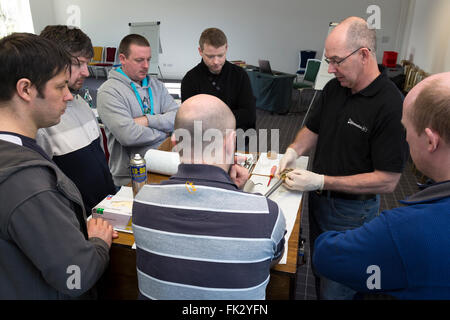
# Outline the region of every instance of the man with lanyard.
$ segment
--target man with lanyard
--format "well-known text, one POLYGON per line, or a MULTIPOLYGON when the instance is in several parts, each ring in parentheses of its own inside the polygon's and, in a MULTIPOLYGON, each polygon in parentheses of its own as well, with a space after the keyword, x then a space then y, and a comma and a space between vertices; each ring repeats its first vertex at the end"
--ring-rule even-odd
POLYGON ((109 166, 116 186, 127 185, 130 181, 129 167, 130 158, 135 154, 139 154, 143 157, 148 149, 158 147, 173 131, 174 121, 178 106, 161 81, 147 76, 151 55, 150 43, 142 35, 130 34, 123 38, 119 46, 119 57, 122 67, 110 71, 107 81, 99 88, 97 96, 97 107, 100 118, 104 124, 108 142, 108 148, 110 153, 109 166))
MULTIPOLYGON (((376 59, 376 37, 375 30, 369 28, 365 20, 355 17, 350 17, 341 22, 328 36, 325 43, 325 53, 329 73, 333 73, 337 77, 327 83, 318 102, 314 107, 312 114, 289 147, 280 161, 279 170, 290 167, 298 156, 306 154, 315 148, 312 171, 302 170, 294 170, 288 174, 285 184, 288 188, 303 191, 314 191, 309 193, 309 216, 311 257, 314 249, 314 241, 321 233, 331 230, 341 231, 356 228, 378 216, 379 206, 379 193, 390 193, 395 189, 407 159, 407 146, 404 130, 400 122, 402 114, 402 96, 394 84, 384 73, 380 73, 376 59)), ((316 277, 316 289, 318 297, 322 299, 350 299, 356 294, 354 290, 322 277, 316 277)))
POLYGON ((87 215, 91 215, 91 209, 109 194, 114 194, 116 189, 104 153, 102 135, 96 117, 86 101, 78 93, 83 85, 85 79, 89 74, 87 65, 93 55, 93 48, 90 38, 83 32, 77 28, 60 25, 48 26, 41 32, 40 36, 56 42, 72 56, 71 75, 68 85, 75 99, 68 102, 66 111, 61 117, 61 122, 53 127, 39 129, 36 139, 38 144, 43 148, 66 175, 76 184, 82 195, 87 215))

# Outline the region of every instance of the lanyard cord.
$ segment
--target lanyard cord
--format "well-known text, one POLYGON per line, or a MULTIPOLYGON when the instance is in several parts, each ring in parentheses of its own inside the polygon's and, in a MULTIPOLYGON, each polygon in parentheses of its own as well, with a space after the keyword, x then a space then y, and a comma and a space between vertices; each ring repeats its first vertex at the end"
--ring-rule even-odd
MULTIPOLYGON (((122 71, 121 67, 117 68, 116 70, 130 80, 130 84, 135 94, 142 111, 143 115, 149 113, 147 108, 145 111, 144 106, 142 100, 133 81, 122 71)), ((144 87, 148 85, 148 90, 150 101, 150 114, 154 116, 153 100, 152 91, 148 83, 148 79, 147 77, 142 80, 142 87, 144 87)))

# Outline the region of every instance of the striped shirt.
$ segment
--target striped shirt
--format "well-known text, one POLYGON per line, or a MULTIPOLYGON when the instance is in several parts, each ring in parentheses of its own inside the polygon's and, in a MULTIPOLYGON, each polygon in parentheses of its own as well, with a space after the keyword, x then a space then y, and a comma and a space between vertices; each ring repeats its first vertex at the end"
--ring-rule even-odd
POLYGON ((277 204, 263 196, 246 193, 239 190, 224 170, 215 166, 192 164, 181 164, 176 175, 159 185, 145 185, 136 197, 133 206, 133 228, 137 249, 137 269, 140 298, 181 300, 183 299, 244 300, 265 299, 265 290, 269 281, 271 261, 280 257, 284 247, 285 219, 277 204))
POLYGON ((102 136, 95 115, 87 103, 80 95, 74 95, 74 100, 68 102, 65 113, 61 116, 61 120, 58 124, 48 128, 42 128, 38 130, 36 138, 37 144, 42 147, 63 172, 73 181, 79 190, 82 196, 87 216, 91 215, 91 209, 106 197, 107 195, 115 193, 115 188, 102 146, 102 136))

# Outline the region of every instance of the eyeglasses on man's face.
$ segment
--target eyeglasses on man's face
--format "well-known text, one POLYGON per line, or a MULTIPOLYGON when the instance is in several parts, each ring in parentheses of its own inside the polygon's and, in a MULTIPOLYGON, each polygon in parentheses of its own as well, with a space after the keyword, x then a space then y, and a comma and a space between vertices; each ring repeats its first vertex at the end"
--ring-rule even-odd
MULTIPOLYGON (((361 47, 355 50, 351 53, 345 57, 341 59, 332 58, 330 59, 326 58, 324 59, 327 63, 335 66, 339 66, 348 58, 357 52, 361 49, 365 48, 366 47, 361 47)), ((368 48, 365 49, 367 49, 370 51, 372 51, 368 48)))

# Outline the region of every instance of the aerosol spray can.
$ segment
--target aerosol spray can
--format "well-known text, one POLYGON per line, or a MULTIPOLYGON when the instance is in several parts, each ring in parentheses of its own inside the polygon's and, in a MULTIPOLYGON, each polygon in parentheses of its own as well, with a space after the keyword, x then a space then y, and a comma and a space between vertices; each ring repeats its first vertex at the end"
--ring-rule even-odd
POLYGON ((137 196, 136 195, 142 187, 146 184, 147 180, 147 176, 146 165, 145 159, 140 156, 140 154, 136 154, 131 158, 130 165, 130 169, 132 184, 133 197, 137 196))

